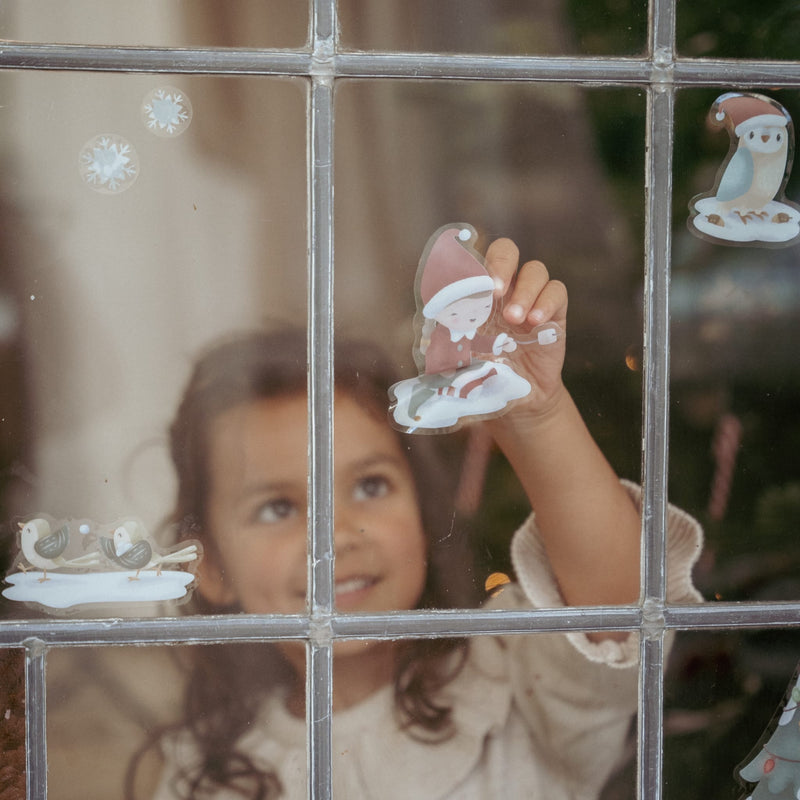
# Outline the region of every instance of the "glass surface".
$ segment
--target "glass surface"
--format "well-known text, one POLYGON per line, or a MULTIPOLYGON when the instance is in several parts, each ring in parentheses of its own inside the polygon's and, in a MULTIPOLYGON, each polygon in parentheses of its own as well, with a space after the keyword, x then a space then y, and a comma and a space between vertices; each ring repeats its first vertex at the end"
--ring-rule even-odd
MULTIPOLYGON (((738 768, 752 759, 777 727, 777 715, 784 708, 788 690, 794 686, 800 646, 797 631, 764 629, 679 634, 665 688, 664 800, 701 796, 710 800, 748 796, 755 786, 749 785, 749 792, 735 779, 738 768)), ((797 713, 786 727, 789 737, 796 737, 798 730, 797 713)), ((780 796, 767 791, 763 783, 758 796, 780 796)), ((782 754, 793 756, 796 752, 796 741, 790 751, 782 754)))
MULTIPOLYGON (((541 258, 553 276, 566 282, 569 293, 569 327, 565 381, 599 444, 620 475, 638 481, 641 437, 641 313, 643 202, 644 97, 636 90, 585 91, 561 86, 525 86, 497 83, 412 84, 387 81, 377 85, 354 81, 341 84, 336 95, 336 321, 338 338, 364 338, 382 347, 398 363, 401 378, 418 374, 412 358, 415 307, 414 282, 420 256, 429 236, 447 222, 467 222, 479 230, 478 250, 502 235, 517 241, 524 260, 541 258)), ((528 515, 528 501, 499 453, 480 446, 468 466, 461 453, 467 436, 463 430, 421 445, 444 448, 444 476, 457 485, 467 471, 471 476, 458 500, 438 503, 447 520, 436 529, 451 530, 454 509, 466 520, 455 528, 474 531, 480 560, 475 583, 481 586, 492 572, 509 572, 508 546, 512 533, 528 515)))
POLYGON ((3 3, 0 13, 0 37, 6 40, 79 44, 175 47, 264 47, 275 48, 302 47, 307 41, 308 3, 294 0, 276 0, 266 3, 255 0, 226 0, 225 4, 210 0, 193 0, 189 3, 178 0, 141 0, 135 3, 105 2, 101 0, 80 0, 64 3, 57 0, 11 0, 3 3))
MULTIPOLYGON (((698 576, 704 595, 721 599, 800 599, 800 587, 793 578, 800 555, 794 534, 800 515, 800 473, 795 451, 800 432, 796 411, 800 388, 795 342, 800 309, 800 286, 797 279, 798 244, 774 248, 752 244, 738 247, 704 241, 692 235, 687 226, 690 198, 713 189, 716 174, 727 156, 731 140, 725 130, 707 127, 706 117, 718 91, 681 91, 676 107, 675 187, 672 316, 670 474, 670 499, 701 520, 706 530, 706 549, 698 576)), ((797 119, 800 107, 798 92, 769 92, 797 119)), ((797 200, 797 176, 792 174, 785 191, 786 199, 797 200)))
MULTIPOLYGON (((176 728, 166 728, 191 722, 223 736, 213 719, 231 725, 227 736, 233 745, 255 721, 261 705, 258 699, 269 687, 284 696, 289 679, 285 664, 271 643, 252 643, 164 648, 148 647, 70 648, 50 651, 47 667, 48 796, 56 800, 102 800, 109 797, 123 797, 130 767, 137 797, 150 797, 159 782, 177 766, 174 760, 165 757, 176 728), (203 676, 194 682, 193 708, 198 716, 192 718, 185 701, 186 681, 194 673, 203 676)), ((303 753, 304 722, 302 711, 297 721, 303 753)), ((303 644, 298 642, 299 664, 304 664, 303 644)), ((300 667, 299 685, 302 690, 304 667, 300 667)))
MULTIPOLYGON (((70 536, 80 555, 96 538, 109 538, 119 522, 138 519, 162 547, 171 544, 172 529, 161 526, 173 508, 175 484, 167 446, 167 431, 197 353, 231 333, 280 322, 305 327, 307 245, 306 226, 305 84, 288 80, 7 72, 2 77, 7 101, 3 108, 2 160, 6 167, 2 201, 4 235, 0 257, 0 361, 3 373, 1 474, 4 567, 10 568, 16 552, 17 520, 46 517, 53 526, 72 519, 70 536)), ((188 521, 186 536, 195 539, 195 511, 183 509, 178 519, 188 521)), ((297 346, 305 359, 304 332, 297 346)))
POLYGON ((795 3, 783 1, 764 5, 747 0, 733 0, 722 8, 686 0, 678 0, 676 14, 676 43, 678 53, 682 56, 712 58, 787 59, 793 60, 797 58, 797 38, 800 31, 800 11, 795 3))
POLYGON ((641 0, 605 0, 595 3, 583 3, 578 0, 555 0, 544 3, 533 0, 497 0, 467 3, 450 0, 435 3, 394 1, 368 5, 350 0, 339 2, 339 18, 342 46, 358 50, 394 50, 438 53, 474 53, 498 55, 636 54, 644 51, 648 5, 641 0))
MULTIPOLYGON (((398 642, 341 642, 334 651, 334 704, 349 692, 352 701, 332 715, 333 795, 336 799, 387 796, 390 790, 403 796, 480 796, 500 791, 509 797, 588 796, 612 800, 634 797, 635 728, 634 724, 639 675, 637 667, 609 669, 585 658, 563 634, 530 634, 510 636, 478 636, 463 640, 409 640, 398 642), (364 690, 375 679, 371 693, 364 690)), ((638 650, 638 638, 634 632, 630 644, 634 657, 638 650)))
POLYGON ((25 696, 25 678, 24 651, 20 649, 0 650, 0 754, 3 763, 0 769, 0 796, 17 797, 26 797, 25 696))

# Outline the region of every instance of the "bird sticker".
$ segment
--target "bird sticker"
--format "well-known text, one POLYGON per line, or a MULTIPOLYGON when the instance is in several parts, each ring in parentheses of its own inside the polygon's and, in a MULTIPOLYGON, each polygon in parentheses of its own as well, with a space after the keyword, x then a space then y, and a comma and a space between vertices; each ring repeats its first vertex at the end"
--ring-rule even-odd
POLYGON ((62 524, 53 532, 49 521, 44 518, 35 518, 25 523, 19 523, 20 533, 20 547, 22 555, 27 562, 27 567, 22 561, 18 564, 25 573, 30 568, 36 568, 42 571, 41 576, 37 576, 37 580, 42 583, 49 580, 47 573, 57 569, 70 568, 81 569, 100 563, 99 555, 95 552, 89 552, 83 555, 68 559, 63 556, 70 542, 69 524, 62 524))
POLYGON ((764 244, 774 246, 789 245, 800 235, 800 207, 784 198, 783 193, 790 174, 794 148, 792 120, 785 108, 778 102, 761 94, 730 92, 717 97, 709 113, 709 123, 715 127, 724 127, 730 135, 731 143, 728 155, 718 172, 715 187, 711 192, 696 196, 690 203, 689 229, 696 235, 721 244, 764 244))
POLYGON ((60 520, 41 514, 19 523, 19 550, 14 569, 5 579, 8 586, 1 591, 4 597, 53 613, 60 613, 90 606, 114 607, 118 604, 188 600, 196 583, 196 567, 202 556, 202 544, 193 540, 169 547, 161 547, 141 521, 131 518, 100 526, 88 520, 60 520))
POLYGON ((135 575, 129 576, 129 580, 138 580, 142 570, 155 570, 157 575, 161 575, 165 565, 177 564, 195 561, 198 557, 198 545, 195 543, 184 546, 173 552, 160 553, 155 550, 143 524, 136 520, 128 520, 115 527, 112 537, 98 537, 99 547, 104 557, 113 565, 126 570, 135 571, 135 575))

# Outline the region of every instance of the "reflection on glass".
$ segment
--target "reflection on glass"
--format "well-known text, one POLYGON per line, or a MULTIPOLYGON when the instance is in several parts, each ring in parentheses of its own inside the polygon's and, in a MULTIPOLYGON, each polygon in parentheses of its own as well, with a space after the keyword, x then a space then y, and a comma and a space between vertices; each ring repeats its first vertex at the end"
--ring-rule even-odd
MULTIPOLYGON (((621 476, 638 477, 640 445, 641 319, 637 311, 641 282, 641 259, 636 248, 642 236, 644 99, 637 90, 580 91, 558 87, 471 83, 411 84, 388 81, 377 85, 354 81, 342 85, 337 93, 336 318, 340 339, 360 338, 379 343, 398 365, 399 373, 386 367, 381 376, 343 354, 336 365, 375 381, 376 419, 384 419, 390 401, 384 388, 418 371, 411 358, 416 336, 414 282, 422 250, 431 233, 448 221, 472 224, 479 232, 478 251, 505 235, 516 242, 524 259, 542 259, 552 277, 565 281, 570 296, 565 381, 598 442, 621 476), (393 148, 376 148, 369 143, 393 136, 393 148)), ((470 560, 458 550, 469 531, 479 540, 478 561, 467 582, 480 588, 492 572, 512 573, 508 548, 513 532, 525 521, 530 505, 506 460, 476 425, 472 431, 442 436, 404 435, 399 439, 409 458, 421 447, 434 452, 418 457, 432 467, 417 482, 425 533, 440 551, 445 564, 451 554, 453 581, 470 560), (426 499, 430 494, 433 525, 427 525, 426 499)), ((439 596, 436 608, 476 602, 475 593, 439 596)), ((345 508, 353 492, 343 476, 335 501, 345 508)), ((355 578, 358 571, 337 558, 337 580, 355 578)))
MULTIPOLYGON (((800 586, 794 578, 800 558, 795 531, 800 520, 800 476, 795 445, 800 435, 796 411, 799 385, 795 342, 800 310, 800 286, 797 280, 798 245, 729 247, 698 239, 688 231, 689 200, 710 187, 730 142, 723 131, 705 124, 708 111, 719 92, 713 90, 682 91, 676 104, 675 195, 675 242, 672 275, 671 389, 670 498, 706 523, 707 551, 696 578, 705 595, 722 600, 779 600, 800 598, 800 586)), ((797 92, 770 92, 796 120, 800 111, 797 92)), ((785 191, 788 200, 797 197, 797 176, 791 175, 785 191)))
POLYGON ((342 42, 345 47, 366 50, 395 50, 437 53, 474 53, 499 55, 636 54, 644 50, 648 5, 642 0, 605 0, 594 4, 571 0, 543 3, 531 0, 465 4, 451 1, 434 3, 393 1, 367 8, 351 0, 338 3, 342 42))
POLYGON ((22 798, 26 796, 25 699, 24 652, 20 649, 0 650, 0 754, 2 754, 2 766, 0 766, 0 796, 17 797, 22 798))
POLYGON ((308 472, 308 433, 306 387, 307 372, 305 331, 295 328, 271 332, 259 331, 230 337, 205 353, 195 365, 172 426, 171 448, 178 477, 177 505, 171 517, 184 536, 196 531, 206 552, 199 569, 198 595, 201 610, 208 612, 239 610, 249 613, 301 613, 305 610, 307 569, 306 552, 308 472))
POLYGON ((706 5, 683 1, 677 3, 676 26, 676 36, 677 48, 680 55, 694 57, 768 59, 786 59, 793 60, 797 58, 797 37, 800 30, 800 11, 794 3, 782 2, 762 6, 746 0, 736 0, 725 5, 724 12, 706 5))
MULTIPOLYGON (((524 257, 542 259, 552 275, 566 282, 570 296, 570 353, 589 370, 584 379, 596 379, 601 364, 615 371, 602 393, 633 388, 630 402, 640 407, 638 381, 625 365, 624 350, 640 338, 640 315, 633 310, 641 283, 640 245, 643 233, 644 96, 637 90, 582 90, 560 86, 522 86, 518 84, 367 82, 351 81, 337 91, 337 180, 336 275, 337 321, 345 331, 355 331, 384 344, 406 370, 410 365, 413 340, 414 279, 422 249, 430 234, 447 221, 471 223, 479 232, 479 251, 501 235, 514 239, 524 257), (374 148, 374 141, 392 136, 393 148, 374 148)), ((597 397, 598 387, 586 388, 587 397, 597 397)), ((608 402, 605 414, 620 402, 608 402)))
MULTIPOLYGON (((251 730, 260 729, 268 698, 279 697, 282 707, 288 698, 302 697, 304 682, 304 645, 300 642, 278 646, 270 643, 189 646, 180 648, 119 648, 54 650, 48 657, 48 728, 49 796, 65 799, 76 785, 86 797, 155 797, 198 796, 199 787, 242 785, 255 786, 271 779, 261 774, 265 759, 258 759, 259 770, 233 754, 239 751, 253 756, 251 730), (177 796, 168 787, 174 778, 183 793, 177 796), (200 766, 201 760, 208 759, 207 769, 200 766), (124 793, 125 788, 136 790, 130 796, 124 793), (228 752, 228 761, 219 756, 228 752)), ((297 724, 301 751, 305 740, 302 698, 286 716, 297 724)), ((305 767, 303 758, 297 768, 305 767)))
POLYGON ((344 642, 334 648, 333 797, 379 797, 393 794, 414 797, 510 796, 597 797, 609 781, 618 796, 632 796, 633 778, 630 768, 618 773, 622 753, 630 753, 630 723, 635 713, 638 687, 638 637, 633 633, 624 643, 613 646, 621 660, 614 669, 586 657, 597 648, 583 635, 532 634, 523 636, 393 642, 344 642), (377 686, 376 676, 386 673, 385 679, 377 686))
POLYGON ((769 772, 791 786, 797 762, 766 764, 772 750, 774 756, 788 755, 779 745, 785 735, 789 740, 798 734, 797 693, 791 696, 796 683, 800 640, 795 630, 764 630, 679 633, 665 685, 665 725, 664 795, 667 800, 696 796, 716 800, 734 797, 772 797, 781 795, 767 790, 769 772), (749 784, 737 778, 739 769, 754 761, 768 769, 761 776, 748 769, 749 784), (769 746, 768 741, 777 731, 778 735, 769 746))
MULTIPOLYGON (((66 524, 72 548, 51 554, 51 561, 98 556, 88 569, 119 575, 134 570, 121 587, 139 606, 122 603, 113 613, 141 613, 145 584, 166 588, 161 578, 192 566, 179 552, 196 539, 197 507, 165 523, 175 505, 176 478, 169 451, 168 430, 195 356, 234 330, 257 328, 267 319, 285 319, 302 329, 305 324, 306 271, 305 204, 305 87, 293 81, 33 72, 4 74, 8 97, 0 157, 9 166, 0 209, 6 231, 0 249, 0 365, 5 388, 0 405, 1 564, 3 577, 14 570, 19 549, 18 523, 45 518, 56 532, 66 524), (130 540, 102 549, 103 542, 136 521, 130 540)), ((20 605, 8 604, 1 613, 27 613, 20 605)), ((98 614, 96 607, 83 604, 81 613, 98 614)), ((37 586, 48 592, 54 583, 44 581, 37 586)))
POLYGON ((66 4, 53 0, 39 0, 35 3, 8 0, 0 12, 0 36, 8 40, 99 45, 132 45, 170 47, 266 47, 273 48, 300 47, 306 43, 308 23, 308 3, 291 0, 273 0, 268 5, 258 0, 228 0, 223 4, 208 0, 194 0, 190 5, 174 0, 142 0, 133 4, 110 3, 99 0, 78 0, 66 4))

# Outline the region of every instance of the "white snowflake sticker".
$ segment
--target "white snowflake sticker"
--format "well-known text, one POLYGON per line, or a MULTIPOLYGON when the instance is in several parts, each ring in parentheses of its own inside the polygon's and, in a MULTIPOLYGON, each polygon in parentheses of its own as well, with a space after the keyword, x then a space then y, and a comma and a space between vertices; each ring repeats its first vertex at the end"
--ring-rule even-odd
POLYGON ((130 187, 139 175, 138 155, 132 145, 123 137, 113 134, 102 134, 95 137, 85 144, 80 153, 79 166, 81 176, 85 183, 98 192, 109 194, 119 193, 130 187))
POLYGON ((154 134, 165 137, 175 137, 184 132, 191 122, 193 112, 191 102, 185 93, 176 88, 167 86, 154 89, 144 98, 142 105, 142 116, 146 126, 154 134))

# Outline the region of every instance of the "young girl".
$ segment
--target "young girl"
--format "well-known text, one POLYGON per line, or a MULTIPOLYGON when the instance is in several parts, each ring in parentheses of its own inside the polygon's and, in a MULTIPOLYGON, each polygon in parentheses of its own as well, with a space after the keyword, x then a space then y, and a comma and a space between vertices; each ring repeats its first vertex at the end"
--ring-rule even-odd
MULTIPOLYGON (((637 697, 637 636, 571 633, 476 637, 470 640, 344 641, 333 646, 333 796, 343 798, 590 798, 597 796, 620 755, 637 697)), ((203 539, 205 550, 194 602, 199 612, 305 613, 307 453, 306 360, 304 336, 289 332, 240 336, 208 352, 196 365, 171 430, 171 450, 180 481, 173 520, 186 537, 203 539)), ((334 481, 336 607, 344 613, 470 606, 475 602, 465 539, 454 526, 448 470, 435 458, 436 437, 400 434, 387 424, 387 390, 398 378, 373 347, 347 344, 336 350, 334 481)), ((621 483, 595 445, 560 379, 565 347, 561 340, 545 348, 518 349, 514 363, 536 389, 519 405, 486 424, 516 471, 536 512, 513 537, 512 552, 517 581, 490 603, 496 608, 633 603, 639 598, 640 530, 636 487, 621 483)), ((193 647, 183 729, 164 738, 166 769, 155 798, 305 798, 304 644, 291 642, 193 647)), ((504 319, 523 331, 548 321, 566 330, 567 290, 537 261, 518 268, 518 250, 509 240, 491 244, 485 258, 499 297, 505 298, 504 319)), ((671 508, 668 545, 670 602, 698 602, 689 572, 701 545, 695 521, 671 508)))

